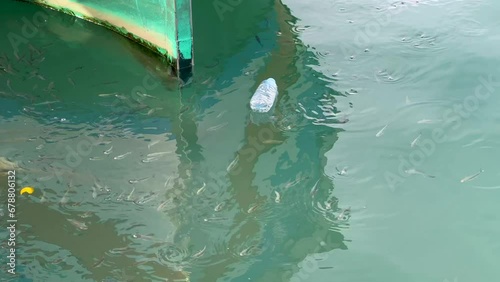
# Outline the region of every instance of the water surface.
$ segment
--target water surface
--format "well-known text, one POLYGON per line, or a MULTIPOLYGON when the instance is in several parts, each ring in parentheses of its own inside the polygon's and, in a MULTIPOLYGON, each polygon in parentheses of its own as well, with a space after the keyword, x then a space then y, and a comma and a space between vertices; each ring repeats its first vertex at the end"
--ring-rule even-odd
MULTIPOLYGON (((500 193, 495 171, 498 118, 496 92, 497 78, 496 24, 494 14, 500 7, 491 1, 417 1, 391 3, 383 1, 320 1, 314 4, 291 0, 284 4, 261 1, 253 7, 256 23, 236 22, 249 9, 247 4, 236 5, 222 17, 211 10, 212 23, 232 30, 205 48, 197 47, 195 81, 180 90, 175 79, 165 75, 169 70, 128 41, 101 28, 50 11, 32 36, 23 35, 23 15, 29 20, 41 8, 17 2, 6 5, 10 12, 2 17, 2 25, 8 28, 1 37, 0 100, 0 156, 19 163, 18 186, 31 185, 37 190, 32 196, 18 196, 18 272, 24 281, 186 281, 313 281, 494 281, 500 274, 495 264, 499 259, 496 194, 500 193), (261 80, 273 76, 281 91, 274 111, 266 116, 252 114, 247 103, 261 80), (9 32, 28 38, 16 50, 10 42, 9 32), (477 178, 461 183, 461 179, 482 170, 477 178), (485 85, 475 97, 477 86, 485 85)), ((195 30, 195 39, 208 40, 195 30)), ((2 204, 2 218, 6 219, 5 200, 2 204)))

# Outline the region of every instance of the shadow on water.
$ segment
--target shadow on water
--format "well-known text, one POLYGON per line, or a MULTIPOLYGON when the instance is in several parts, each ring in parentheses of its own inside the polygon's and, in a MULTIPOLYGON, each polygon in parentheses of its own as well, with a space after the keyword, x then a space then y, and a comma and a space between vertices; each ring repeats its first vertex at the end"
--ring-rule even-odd
MULTIPOLYGON (((277 23, 276 27, 266 19, 267 37, 279 30, 281 35, 276 38, 277 46, 272 46, 264 57, 265 67, 258 71, 251 89, 255 89, 260 81, 269 77, 276 78, 280 92, 277 103, 275 117, 260 123, 247 122, 243 132, 244 138, 227 169, 220 171, 214 160, 200 152, 190 167, 193 171, 185 178, 193 190, 187 192, 186 206, 172 212, 182 217, 177 239, 188 236, 204 257, 189 267, 191 281, 290 281, 294 275, 305 282, 309 274, 318 269, 299 268, 298 264, 313 255, 313 260, 319 261, 325 258, 325 254, 336 249, 346 249, 344 237, 340 231, 341 227, 336 227, 313 211, 317 205, 323 205, 334 211, 340 210, 337 199, 332 196, 333 184, 323 171, 326 161, 324 154, 333 147, 339 129, 315 126, 296 113, 298 101, 304 104, 318 103, 319 97, 313 97, 317 93, 326 93, 331 97, 340 94, 329 89, 326 83, 317 77, 323 77, 305 66, 314 55, 305 51, 293 31, 296 20, 280 1, 276 1, 273 8, 277 23), (206 197, 202 195, 210 190, 210 186, 215 186, 217 191, 206 197), (278 205, 274 206, 275 194, 283 198, 278 205), (208 175, 205 179, 196 175, 208 175)), ((219 64, 221 68, 228 66, 233 58, 219 64)), ((185 138, 196 144, 197 137, 185 138)), ((257 44, 253 51, 261 49, 257 44)))
MULTIPOLYGON (((66 151, 62 145, 50 156, 44 155, 41 144, 38 156, 35 148, 28 143, 32 141, 47 141, 44 145, 57 143, 61 130, 75 131, 75 127, 81 130, 69 143, 73 148, 91 135, 103 134, 109 137, 119 137, 126 130, 131 130, 137 135, 160 136, 168 131, 179 137, 182 125, 176 123, 180 112, 186 112, 181 105, 181 96, 175 80, 169 74, 169 69, 157 61, 154 55, 143 50, 122 37, 110 32, 103 33, 101 28, 69 16, 24 3, 11 2, 6 12, 14 11, 13 17, 5 17, 10 33, 22 39, 15 49, 8 37, 0 41, 0 83, 1 133, 9 136, 0 140, 0 154, 10 154, 12 161, 18 161, 22 157, 20 175, 28 176, 18 180, 18 185, 34 185, 38 191, 44 191, 43 195, 34 195, 31 200, 21 197, 18 201, 19 210, 16 215, 22 224, 18 225, 18 257, 26 266, 23 271, 18 265, 18 275, 48 281, 68 275, 66 271, 78 265, 84 270, 77 269, 70 280, 93 281, 116 278, 108 281, 151 281, 150 273, 171 279, 182 279, 186 276, 180 271, 166 268, 132 247, 137 242, 117 226, 128 221, 127 215, 107 218, 97 211, 109 209, 109 203, 100 207, 87 199, 78 198, 78 194, 85 193, 96 174, 94 170, 86 169, 85 161, 74 167, 68 167, 66 151), (44 13, 46 21, 35 27, 29 37, 25 35, 23 26, 35 13, 44 13), (56 176, 49 174, 58 162, 64 167, 56 176), (25 119, 25 128, 12 128, 25 119), (98 54, 104 52, 111 55, 103 60, 98 54), (23 130, 32 137, 17 137, 23 130), (132 56, 138 60, 134 62, 122 59, 132 56), (141 268, 142 264, 147 264, 148 270, 141 268), (72 58, 70 61, 56 58, 72 58)), ((1 194, 4 200, 6 189, 2 189, 1 194)), ((2 178, 1 188, 7 182, 2 178)), ((98 136, 93 136, 93 140, 99 140, 98 136)))
MULTIPOLYGON (((65 171, 60 179, 35 183, 61 204, 69 190, 75 192, 63 205, 20 198, 18 215, 24 252, 21 259, 32 260, 25 272, 32 277, 49 277, 48 272, 75 270, 78 278, 96 281, 149 281, 162 278, 183 279, 188 276, 193 281, 287 281, 295 275, 305 282, 312 269, 297 266, 313 254, 313 260, 321 260, 316 254, 325 254, 336 249, 347 249, 340 229, 315 211, 315 207, 329 205, 329 210, 339 211, 338 201, 332 196, 333 184, 324 174, 325 152, 333 148, 339 129, 314 125, 299 112, 297 104, 316 105, 324 92, 334 102, 335 91, 329 89, 319 74, 305 66, 314 55, 306 52, 293 31, 296 20, 281 2, 263 1, 253 9, 260 25, 245 24, 247 29, 233 34, 230 22, 236 20, 252 6, 246 1, 225 15, 223 20, 212 10, 215 21, 237 37, 229 36, 218 45, 207 44, 210 48, 196 50, 200 63, 194 83, 180 90, 154 58, 116 34, 97 32, 98 27, 51 12, 46 24, 39 29, 37 37, 24 46, 23 53, 11 54, 8 44, 1 49, 9 58, 5 64, 15 75, 0 70, 2 119, 11 123, 21 116, 47 126, 54 126, 54 117, 64 116, 75 125, 83 126, 83 135, 102 133, 118 140, 132 137, 124 133, 132 130, 134 134, 125 149, 138 150, 138 142, 160 140, 175 151, 175 159, 152 168, 163 177, 143 188, 145 193, 158 190, 165 201, 155 202, 151 209, 89 200, 76 195, 92 187, 97 169, 115 172, 107 176, 122 193, 113 191, 111 196, 118 197, 125 192, 132 194, 123 178, 141 170, 135 162, 128 170, 117 170, 113 167, 95 168, 90 163, 65 171), (255 124, 240 111, 248 111, 249 96, 228 95, 239 89, 249 93, 266 77, 275 77, 280 91, 274 117, 255 124), (235 129, 223 135, 226 123, 207 128, 211 112, 235 106, 228 122, 235 120, 235 129), (162 229, 175 229, 174 239, 163 240, 162 229), (136 233, 147 239, 150 233, 154 238, 141 245, 132 235, 136 233), (145 77, 154 86, 138 96, 145 77), (56 55, 75 59, 70 62, 50 59, 56 55), (105 63, 98 54, 112 49, 105 63), (159 207, 168 200, 173 205, 163 212, 159 207), (244 76, 238 76, 245 62, 249 62, 244 76), (122 58, 131 55, 137 60, 124 62, 122 58), (45 53, 51 67, 43 67, 45 53), (88 222, 85 227, 68 219, 88 222), (61 46, 51 41, 54 37, 59 39, 61 46), (39 246, 43 242, 51 247, 39 246)), ((31 133, 55 141, 53 129, 40 128, 31 133)), ((30 168, 30 173, 46 169, 36 155, 33 164, 22 163, 30 168)), ((14 20, 8 28, 19 31, 22 27, 14 20)), ((27 5, 25 13, 32 14, 40 9, 27 5)), ((2 129, 11 130, 9 123, 2 123, 2 129)), ((14 156, 21 156, 29 151, 23 151, 14 156)), ((14 142, 8 147, 17 149, 14 142)))

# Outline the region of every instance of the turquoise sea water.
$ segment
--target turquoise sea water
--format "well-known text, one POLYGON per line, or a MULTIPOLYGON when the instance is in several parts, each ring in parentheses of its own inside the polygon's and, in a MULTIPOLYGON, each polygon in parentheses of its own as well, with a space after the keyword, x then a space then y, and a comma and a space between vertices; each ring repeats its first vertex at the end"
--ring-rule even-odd
MULTIPOLYGON (((240 2, 221 12, 209 4, 194 6, 195 27, 195 80, 181 90, 162 65, 128 41, 101 28, 13 0, 2 10, 0 40, 0 156, 20 165, 16 171, 17 187, 34 186, 34 195, 16 195, 16 277, 7 275, 8 264, 2 263, 2 279, 9 281, 187 281, 253 281, 430 282, 497 281, 500 274, 497 264, 500 259, 499 229, 498 137, 500 72, 496 15, 500 7, 495 1, 343 1, 287 1, 283 3, 270 1, 240 2), (272 113, 264 116, 251 113, 248 100, 259 83, 270 76, 277 81, 280 96, 272 113), (224 26, 224 33, 214 34, 213 43, 205 31, 209 25, 224 26), (25 29, 25 21, 36 23, 32 33, 25 29)), ((7 177, 1 174, 1 222, 7 227, 7 177)), ((8 239, 1 240, 3 259, 8 255, 8 239)), ((7 238, 10 233, 3 227, 0 236, 7 238)))

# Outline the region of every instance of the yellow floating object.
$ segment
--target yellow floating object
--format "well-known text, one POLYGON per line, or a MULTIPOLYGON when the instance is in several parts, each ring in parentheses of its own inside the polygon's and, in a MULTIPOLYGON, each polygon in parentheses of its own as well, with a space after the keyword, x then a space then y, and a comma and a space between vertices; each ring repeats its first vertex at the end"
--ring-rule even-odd
POLYGON ((34 188, 32 187, 25 187, 21 189, 20 193, 21 195, 25 193, 27 193, 31 195, 33 192, 34 194, 34 188))

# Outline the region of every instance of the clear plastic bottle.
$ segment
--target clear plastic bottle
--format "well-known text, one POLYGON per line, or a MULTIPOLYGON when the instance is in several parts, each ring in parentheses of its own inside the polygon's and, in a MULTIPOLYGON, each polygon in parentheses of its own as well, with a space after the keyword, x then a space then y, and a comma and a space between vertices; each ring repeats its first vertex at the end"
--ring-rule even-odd
POLYGON ((258 87, 251 99, 250 104, 251 109, 255 112, 259 112, 264 113, 269 111, 272 107, 276 99, 278 92, 276 81, 272 78, 268 78, 261 83, 258 87))

